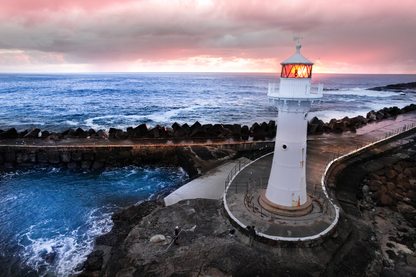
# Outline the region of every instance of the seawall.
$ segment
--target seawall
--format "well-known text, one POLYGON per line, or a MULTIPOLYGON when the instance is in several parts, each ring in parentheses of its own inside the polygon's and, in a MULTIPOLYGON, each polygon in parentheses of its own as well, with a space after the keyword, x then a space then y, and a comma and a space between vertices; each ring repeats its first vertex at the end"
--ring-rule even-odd
POLYGON ((152 144, 118 144, 96 145, 85 143, 54 145, 33 145, 31 141, 25 140, 25 144, 7 145, 0 145, 0 167, 9 168, 24 167, 38 165, 50 165, 68 168, 68 169, 101 170, 106 168, 121 167, 132 165, 141 166, 145 165, 166 166, 180 166, 189 174, 191 178, 203 173, 216 166, 224 160, 233 158, 239 153, 247 152, 261 149, 265 147, 274 147, 274 142, 270 141, 242 142, 212 142, 198 143, 190 141, 187 144, 167 142, 160 143, 156 141, 152 144))

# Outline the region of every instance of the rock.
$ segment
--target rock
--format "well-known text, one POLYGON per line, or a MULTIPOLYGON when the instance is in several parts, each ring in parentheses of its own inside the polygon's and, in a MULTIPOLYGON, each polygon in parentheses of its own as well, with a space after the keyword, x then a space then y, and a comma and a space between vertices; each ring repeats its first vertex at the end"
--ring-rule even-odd
POLYGON ((398 174, 397 173, 395 170, 391 169, 386 171, 385 172, 385 176, 390 180, 394 180, 398 174))
POLYGON ((16 155, 16 162, 19 163, 23 163, 27 161, 28 159, 28 154, 25 152, 18 152, 16 155))
POLYGON ((41 132, 41 138, 44 139, 48 138, 50 136, 50 132, 46 130, 45 130, 41 132))
POLYGON ((308 133, 313 134, 317 132, 318 126, 317 124, 313 124, 309 123, 307 128, 308 133))
POLYGON ((397 182, 404 182, 408 183, 409 181, 405 174, 402 173, 398 174, 398 175, 396 179, 397 182))
POLYGON ((183 128, 179 126, 177 126, 174 130, 173 137, 178 138, 186 138, 187 134, 183 128))
POLYGON ((410 190, 406 193, 406 197, 410 199, 412 202, 416 204, 416 191, 412 190, 410 190))
POLYGON ((37 159, 39 163, 48 163, 49 159, 48 158, 48 154, 45 152, 38 152, 37 155, 37 159))
POLYGON ((88 132, 87 132, 80 128, 78 128, 75 132, 78 137, 81 138, 87 138, 89 136, 88 132))
POLYGON ((402 173, 403 171, 403 170, 400 164, 397 164, 393 166, 393 169, 398 173, 402 173))
POLYGON ((155 243, 164 242, 166 239, 164 235, 155 235, 150 238, 150 242, 155 243))
POLYGON ((85 270, 92 271, 96 271, 101 269, 103 264, 104 258, 103 259, 104 253, 102 250, 97 250, 95 251, 94 251, 87 256, 87 260, 84 263, 83 267, 85 270))
POLYGON ((369 192, 370 190, 368 186, 366 185, 364 185, 362 189, 363 196, 365 199, 368 195, 369 197, 369 192))
POLYGON ((393 198, 388 195, 384 193, 382 193, 380 198, 379 200, 379 204, 385 206, 390 206, 394 204, 394 202, 393 198))
POLYGON ((241 136, 243 140, 248 140, 248 139, 250 135, 250 131, 247 125, 244 125, 241 130, 241 136))
POLYGON ((390 192, 395 190, 396 189, 396 185, 392 182, 387 182, 387 183, 386 187, 387 185, 387 190, 390 192))
POLYGON ((103 130, 99 130, 98 132, 97 130, 97 135, 98 137, 103 139, 107 139, 109 138, 108 134, 104 131, 103 130))
POLYGON ((72 160, 77 162, 82 160, 82 153, 77 151, 78 152, 72 152, 71 155, 72 160))
POLYGON ((370 180, 378 180, 379 182, 380 178, 380 177, 374 173, 370 173, 369 176, 370 180))
POLYGON ((16 129, 14 128, 12 128, 0 134, 0 139, 14 139, 18 138, 18 133, 16 129))
MULTIPOLYGON (((223 125, 219 124, 216 124, 210 128, 207 132, 208 136, 211 137, 217 137, 223 133, 224 129, 223 125)), ((240 128, 240 132, 241 134, 241 130, 240 128)))
POLYGON ((382 183, 380 181, 376 180, 371 180, 371 181, 369 185, 370 191, 373 192, 378 191, 379 189, 382 185, 382 183))
POLYGON ((103 169, 105 164, 104 163, 95 161, 92 166, 92 170, 99 170, 103 169))
POLYGON ((397 182, 397 187, 402 187, 406 190, 404 191, 407 191, 411 189, 411 186, 409 182, 397 182))
POLYGON ((394 270, 387 268, 383 268, 383 269, 380 274, 379 277, 401 277, 401 276, 397 274, 394 270))
POLYGON ((84 161, 81 163, 81 167, 83 170, 87 170, 91 168, 92 162, 93 161, 88 160, 86 161, 84 161))
POLYGON ((69 152, 61 152, 60 154, 61 158, 60 156, 62 162, 67 163, 69 163, 71 160, 71 153, 69 152))
POLYGON ((95 130, 91 128, 90 130, 89 128, 88 135, 91 136, 96 136, 97 134, 95 130))
POLYGON ((49 152, 48 155, 48 159, 49 163, 53 164, 57 164, 60 163, 60 153, 58 152, 49 152))
POLYGON ((408 168, 406 168, 403 172, 406 176, 406 177, 410 178, 413 177, 413 173, 412 170, 411 170, 408 168))
POLYGON ((33 129, 28 130, 28 133, 22 137, 26 138, 37 138, 39 137, 40 129, 35 128, 37 129, 31 128, 33 129))

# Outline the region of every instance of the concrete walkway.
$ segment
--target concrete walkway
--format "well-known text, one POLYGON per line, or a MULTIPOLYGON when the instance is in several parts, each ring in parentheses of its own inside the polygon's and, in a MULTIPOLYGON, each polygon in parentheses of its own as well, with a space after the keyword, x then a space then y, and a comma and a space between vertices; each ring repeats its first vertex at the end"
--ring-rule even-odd
MULTIPOLYGON (((406 124, 410 124, 416 122, 416 113, 410 112, 396 117, 395 119, 387 119, 382 121, 369 124, 357 130, 356 134, 348 132, 341 134, 326 134, 309 136, 308 139, 307 167, 308 191, 314 190, 319 194, 320 180, 324 169, 329 161, 329 157, 336 153, 345 154, 361 146, 385 136, 386 133, 402 127, 406 124)), ((214 199, 220 199, 223 195, 225 181, 230 172, 240 160, 236 160, 220 166, 210 171, 204 175, 186 184, 163 199, 166 206, 174 204, 182 200, 199 198, 214 199)), ((268 176, 267 167, 263 167, 259 176, 249 176, 254 179, 260 178, 268 176)))
POLYGON ((220 199, 223 195, 225 188, 225 181, 227 177, 233 168, 241 161, 246 158, 241 158, 227 163, 220 166, 208 172, 202 176, 193 180, 179 188, 168 196, 164 198, 165 205, 167 206, 172 205, 182 200, 191 199, 203 198, 208 199, 220 199))

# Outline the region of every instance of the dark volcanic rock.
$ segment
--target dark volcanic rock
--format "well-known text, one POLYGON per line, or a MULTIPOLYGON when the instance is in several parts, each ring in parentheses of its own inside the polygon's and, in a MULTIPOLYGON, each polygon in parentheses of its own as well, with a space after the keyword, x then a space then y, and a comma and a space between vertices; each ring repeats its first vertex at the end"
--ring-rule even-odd
POLYGON ((88 255, 87 258, 87 259, 84 263, 83 268, 89 271, 94 271, 99 270, 102 268, 103 262, 104 251, 100 250, 96 250, 88 255))
POLYGON ((416 89, 416 82, 409 82, 411 83, 407 83, 393 84, 389 85, 380 87, 375 87, 367 89, 367 90, 384 91, 391 91, 400 92, 404 90, 407 90, 416 89))

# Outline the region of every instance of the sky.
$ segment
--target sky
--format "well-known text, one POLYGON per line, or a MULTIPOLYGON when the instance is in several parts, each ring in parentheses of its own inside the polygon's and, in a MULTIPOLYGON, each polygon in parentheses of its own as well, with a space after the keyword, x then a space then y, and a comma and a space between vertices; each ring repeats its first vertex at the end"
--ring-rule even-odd
POLYGON ((227 0, 10 0, 0 0, 0 72, 50 73, 63 72, 281 72, 280 63, 295 53, 295 36, 301 37, 301 53, 315 64, 313 73, 406 74, 416 74, 416 0, 349 0, 345 1, 333 0, 227 0))

